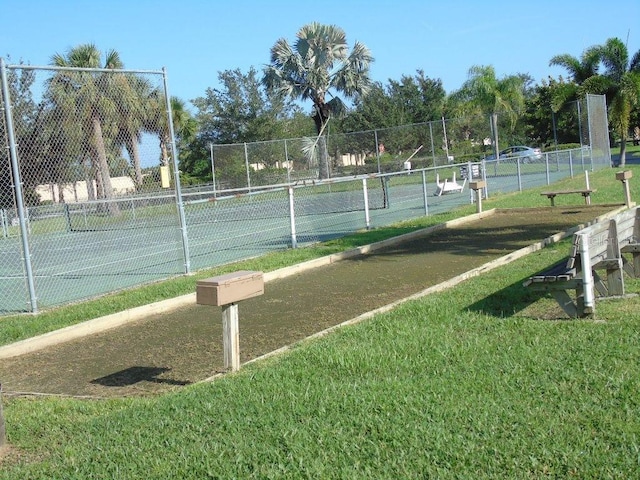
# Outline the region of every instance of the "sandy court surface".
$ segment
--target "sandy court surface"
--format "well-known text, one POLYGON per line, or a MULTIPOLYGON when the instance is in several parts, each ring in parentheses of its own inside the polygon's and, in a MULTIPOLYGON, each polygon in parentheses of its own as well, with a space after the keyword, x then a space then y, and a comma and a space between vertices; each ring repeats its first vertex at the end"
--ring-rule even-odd
MULTIPOLYGON (((561 231, 593 219, 614 208, 597 206, 581 207, 573 206, 525 210, 501 211, 484 219, 437 231, 423 238, 404 242, 377 251, 266 283, 264 295, 239 303, 241 361, 245 362, 365 313, 416 293, 561 231)), ((143 319, 111 330, 0 361, 0 378, 5 392, 30 392, 107 397, 159 393, 205 379, 223 370, 221 307, 192 305, 143 319)))

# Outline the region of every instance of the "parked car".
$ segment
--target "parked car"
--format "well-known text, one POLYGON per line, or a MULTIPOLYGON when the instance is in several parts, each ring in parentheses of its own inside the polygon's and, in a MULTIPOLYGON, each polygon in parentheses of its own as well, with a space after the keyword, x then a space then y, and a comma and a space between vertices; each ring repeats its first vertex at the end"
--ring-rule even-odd
MULTIPOLYGON (((520 158, 525 163, 536 161, 542 161, 543 157, 542 152, 540 148, 536 148, 525 146, 511 146, 504 149, 499 152, 499 159, 508 158, 520 158)), ((487 160, 491 160, 495 159, 495 155, 491 155, 486 157, 487 160)))

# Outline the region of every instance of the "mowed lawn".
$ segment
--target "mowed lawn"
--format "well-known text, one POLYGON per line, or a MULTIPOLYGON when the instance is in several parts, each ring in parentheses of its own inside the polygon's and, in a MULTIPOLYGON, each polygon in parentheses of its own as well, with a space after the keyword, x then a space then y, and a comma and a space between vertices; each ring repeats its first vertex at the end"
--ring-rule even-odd
MULTIPOLYGON (((208 383, 184 387, 161 397, 108 400, 3 397, 8 443, 0 469, 0 479, 86 478, 350 478, 637 478, 640 466, 640 299, 634 295, 598 302, 595 319, 567 320, 553 300, 522 288, 524 279, 567 255, 570 245, 567 240, 443 292, 402 304, 390 312, 311 341, 302 342, 287 353, 243 367, 240 372, 208 383)), ((624 197, 614 169, 591 174, 591 185, 599 191, 593 202, 620 203, 624 197)), ((488 200, 484 206, 545 206, 549 201, 535 191, 488 200)), ((640 168, 633 167, 632 198, 639 199, 640 168)), ((640 293, 640 281, 625 277, 628 294, 640 293)), ((563 181, 558 188, 579 187, 584 178, 563 181)), ((560 201, 581 203, 583 197, 565 197, 560 201)))

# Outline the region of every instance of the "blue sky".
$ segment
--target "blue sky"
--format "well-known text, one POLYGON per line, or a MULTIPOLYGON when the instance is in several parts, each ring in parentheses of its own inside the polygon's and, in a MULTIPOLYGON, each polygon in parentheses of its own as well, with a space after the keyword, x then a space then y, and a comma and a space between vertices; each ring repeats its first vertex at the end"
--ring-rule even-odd
POLYGON ((626 42, 631 53, 640 49, 640 6, 637 0, 545 0, 533 1, 471 0, 447 1, 411 0, 325 0, 314 2, 279 0, 186 0, 178 1, 156 0, 1 0, 0 7, 3 23, 0 29, 0 55, 12 63, 22 60, 30 65, 48 65, 52 55, 83 43, 93 43, 102 51, 117 49, 127 69, 158 70, 166 66, 170 94, 188 101, 205 95, 206 88, 218 88, 218 72, 238 68, 245 73, 252 66, 260 70, 269 60, 270 47, 281 37, 293 42, 299 27, 314 21, 340 26, 346 32, 349 47, 357 40, 365 44, 376 58, 371 71, 373 79, 385 83, 390 79, 399 80, 402 75, 413 75, 421 68, 429 78, 440 79, 448 93, 461 87, 472 65, 493 65, 498 77, 519 73, 529 73, 537 83, 548 77, 566 74, 563 68, 549 67, 550 57, 566 52, 577 57, 587 48, 615 36, 626 42))

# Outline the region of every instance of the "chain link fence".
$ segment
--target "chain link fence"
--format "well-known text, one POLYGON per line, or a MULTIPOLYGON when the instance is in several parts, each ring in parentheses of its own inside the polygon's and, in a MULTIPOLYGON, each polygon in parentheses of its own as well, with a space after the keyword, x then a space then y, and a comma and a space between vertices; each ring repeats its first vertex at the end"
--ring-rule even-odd
POLYGON ((480 178, 487 180, 487 194, 520 190, 609 164, 608 145, 600 140, 606 132, 606 107, 600 97, 584 105, 584 132, 575 135, 583 147, 547 153, 535 165, 516 158, 482 161, 485 148, 472 138, 486 138, 490 128, 487 119, 450 120, 309 139, 296 139, 233 145, 211 145, 212 184, 182 189, 179 178, 171 112, 165 71, 123 71, 6 65, 1 61, 3 112, 0 131, 5 147, 0 155, 0 257, 0 313, 32 312, 286 248, 291 248, 450 209, 474 201, 467 183, 480 178), (161 166, 152 172, 139 166, 151 163, 161 166), (458 189, 442 191, 445 183, 458 189))
MULTIPOLYGON (((211 168, 214 189, 251 188, 274 184, 342 177, 352 175, 380 174, 410 169, 433 167, 495 158, 496 147, 489 116, 477 115, 366 131, 341 134, 330 134, 320 138, 302 138, 235 144, 211 145, 211 168)), ((599 159, 610 156, 606 107, 603 96, 589 95, 582 100, 568 104, 558 113, 549 112, 555 123, 572 126, 572 130, 562 132, 563 148, 591 147, 599 159)), ((498 115, 499 143, 497 150, 513 145, 530 145, 536 142, 516 136, 508 127, 511 121, 498 115)))

